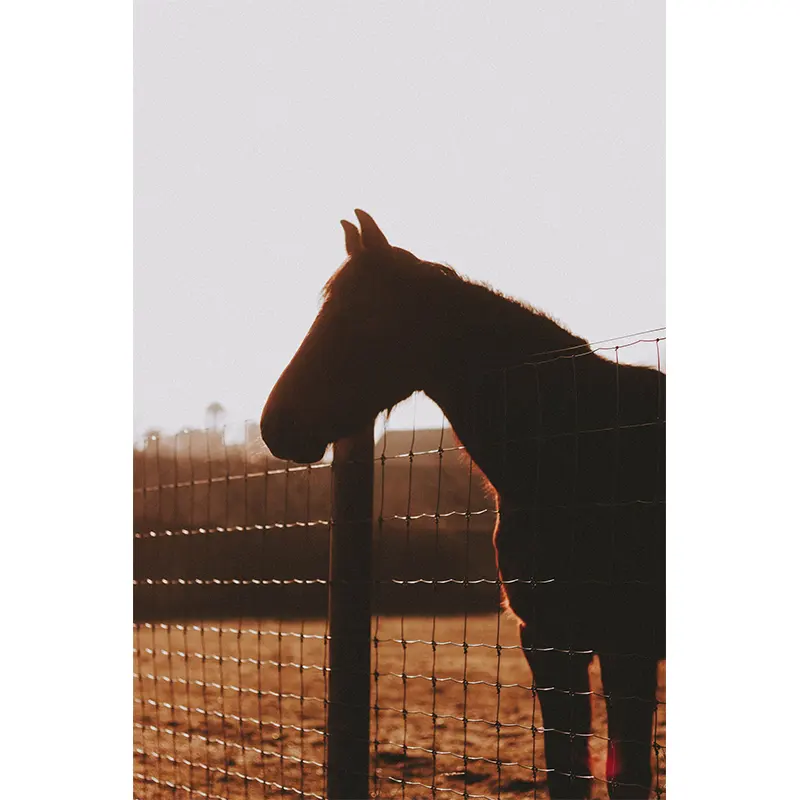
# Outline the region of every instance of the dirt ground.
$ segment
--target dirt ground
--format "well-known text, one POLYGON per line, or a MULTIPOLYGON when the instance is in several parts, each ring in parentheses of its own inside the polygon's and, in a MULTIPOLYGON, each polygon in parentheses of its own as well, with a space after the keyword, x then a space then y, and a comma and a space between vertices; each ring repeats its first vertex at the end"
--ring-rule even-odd
MULTIPOLYGON (((221 798, 324 797, 325 699, 324 621, 234 620, 212 622, 207 620, 183 625, 139 624, 135 628, 134 683, 134 796, 143 800, 178 797, 221 798)), ((513 620, 496 613, 465 618, 376 618, 373 624, 378 643, 373 652, 373 705, 371 777, 372 796, 382 798, 460 797, 501 799, 523 797, 546 798, 543 745, 542 722, 513 620)), ((603 698, 593 695, 592 773, 595 777, 593 798, 607 798, 605 775, 606 716, 603 698)), ((660 664, 656 739, 659 746, 656 796, 665 798, 665 668, 660 664)), ((592 691, 603 692, 597 660, 592 665, 592 691)))

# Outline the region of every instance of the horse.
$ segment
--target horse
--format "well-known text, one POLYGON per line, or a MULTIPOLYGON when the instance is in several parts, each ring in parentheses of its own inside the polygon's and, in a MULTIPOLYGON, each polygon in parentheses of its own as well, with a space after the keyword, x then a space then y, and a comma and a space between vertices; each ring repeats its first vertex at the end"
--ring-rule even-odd
POLYGON ((301 463, 320 461, 330 443, 353 434, 416 391, 423 391, 441 407, 456 435, 495 493, 498 512, 494 541, 502 604, 519 623, 522 649, 532 672, 543 719, 548 788, 551 798, 588 798, 592 787, 588 747, 591 725, 588 667, 595 653, 599 657, 608 717, 607 781, 611 798, 648 798, 653 778, 651 760, 658 660, 665 658, 665 508, 664 499, 665 375, 656 369, 606 359, 547 314, 462 277, 452 267, 423 260, 389 242, 369 213, 355 210, 361 228, 343 219, 347 258, 324 286, 322 306, 308 333, 268 397, 261 418, 262 439, 275 456, 301 463))

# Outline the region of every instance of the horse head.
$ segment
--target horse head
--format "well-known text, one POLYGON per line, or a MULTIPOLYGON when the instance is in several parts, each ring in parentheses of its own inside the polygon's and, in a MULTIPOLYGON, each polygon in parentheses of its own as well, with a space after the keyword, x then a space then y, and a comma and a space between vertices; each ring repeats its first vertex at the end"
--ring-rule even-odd
POLYGON ((261 418, 262 439, 275 456, 307 464, 321 459, 329 443, 359 431, 382 411, 390 408, 423 386, 434 365, 429 330, 436 321, 435 301, 441 280, 454 273, 449 268, 425 262, 407 251, 392 246, 369 214, 360 210, 355 210, 361 229, 343 219, 347 259, 324 286, 324 302, 311 328, 268 397, 261 418))

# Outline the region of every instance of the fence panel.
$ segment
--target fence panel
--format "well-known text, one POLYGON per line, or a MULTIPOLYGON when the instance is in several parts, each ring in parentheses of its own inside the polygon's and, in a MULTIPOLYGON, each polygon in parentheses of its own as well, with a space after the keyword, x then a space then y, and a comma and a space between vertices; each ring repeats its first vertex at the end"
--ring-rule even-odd
POLYGON ((326 607, 332 471, 330 462, 303 467, 273 460, 250 429, 244 443, 227 444, 219 431, 192 431, 172 437, 153 437, 134 453, 135 761, 135 796, 145 798, 188 796, 218 798, 291 796, 324 797, 327 692, 326 607))
MULTIPOLYGON (((536 685, 526 662, 515 621, 499 607, 500 590, 491 538, 497 512, 477 469, 444 422, 437 430, 382 430, 373 449, 372 549, 367 546, 364 510, 340 506, 341 528, 332 501, 339 478, 363 506, 366 471, 354 477, 325 461, 307 467, 280 462, 267 455, 253 426, 241 443, 227 442, 220 432, 210 431, 151 438, 134 452, 135 675, 135 796, 140 798, 191 797, 226 798, 367 796, 384 797, 547 798, 540 693, 557 687, 536 685), (352 688, 336 689, 337 655, 331 636, 342 642, 336 622, 335 577, 329 582, 330 556, 341 555, 352 574, 339 577, 339 588, 346 588, 343 621, 358 627, 362 647, 347 651, 339 675, 369 677, 368 719, 361 699, 352 704, 352 688), (337 745, 337 711, 354 706, 362 732, 349 730, 337 745), (348 760, 349 774, 333 775, 338 747, 348 760)), ((592 718, 590 748, 596 798, 608 797, 605 752, 608 735, 605 694, 597 658, 590 667, 592 718)), ((656 722, 651 740, 656 796, 665 797, 665 669, 659 666, 656 722)), ((640 359, 663 365, 663 336, 630 345, 640 359)), ((364 463, 365 454, 337 452, 337 461, 364 463)), ((611 344, 607 356, 619 359, 629 344, 611 344)), ((359 445, 368 454, 371 440, 366 435, 359 445)))

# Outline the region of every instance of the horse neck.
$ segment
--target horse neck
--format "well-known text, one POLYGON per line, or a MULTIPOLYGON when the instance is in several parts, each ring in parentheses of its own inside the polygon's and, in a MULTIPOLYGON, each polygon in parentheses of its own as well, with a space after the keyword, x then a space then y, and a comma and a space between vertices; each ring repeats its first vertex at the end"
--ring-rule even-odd
POLYGON ((536 418, 542 404, 552 409, 567 406, 558 395, 570 393, 572 377, 565 374, 565 380, 540 383, 534 369, 517 369, 518 365, 543 359, 543 354, 566 350, 575 354, 587 348, 586 342, 568 332, 551 319, 478 285, 463 284, 447 298, 447 310, 440 313, 441 325, 428 332, 429 341, 443 343, 434 350, 441 358, 431 371, 432 377, 423 389, 442 409, 468 453, 500 495, 512 495, 515 487, 526 483, 524 460, 511 456, 514 469, 509 469, 509 441, 522 418, 536 418))

